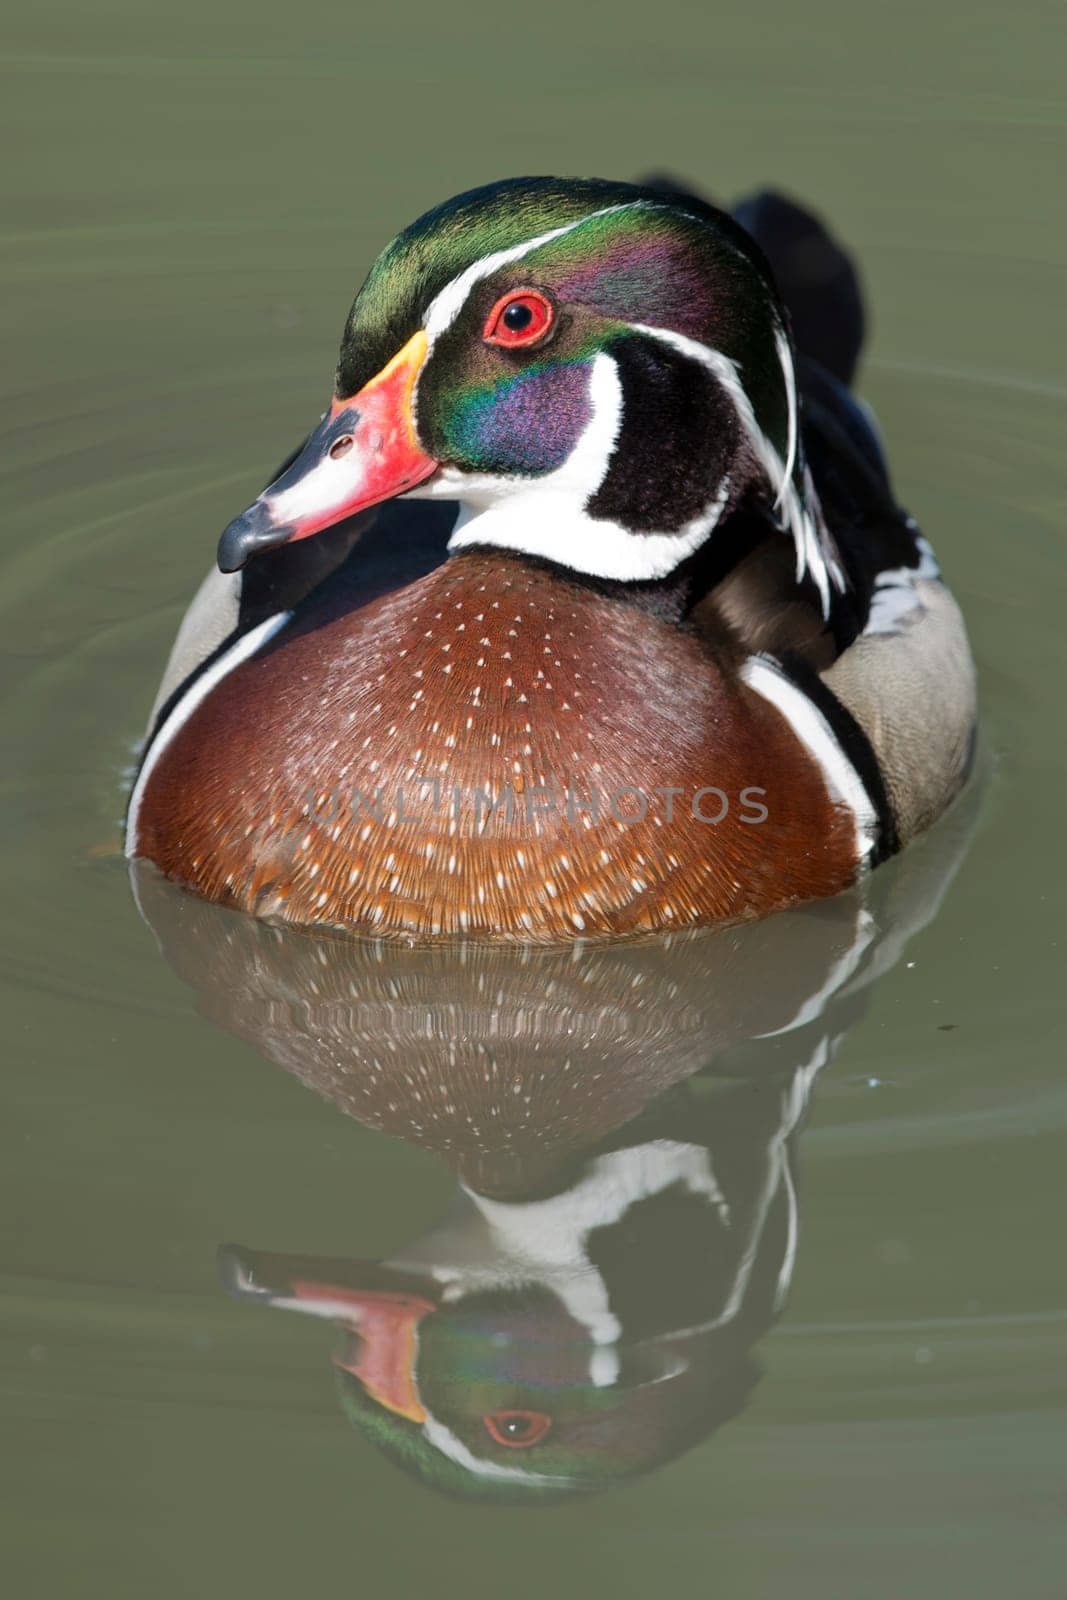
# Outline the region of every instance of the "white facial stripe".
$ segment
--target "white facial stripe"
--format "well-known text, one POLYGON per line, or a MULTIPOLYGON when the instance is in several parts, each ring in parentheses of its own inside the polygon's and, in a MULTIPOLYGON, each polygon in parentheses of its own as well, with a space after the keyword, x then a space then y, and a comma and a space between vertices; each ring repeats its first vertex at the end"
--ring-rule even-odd
POLYGON ((257 650, 282 628, 292 615, 292 611, 284 611, 269 618, 243 635, 209 668, 200 675, 173 707, 149 748, 132 793, 128 809, 125 848, 127 858, 136 854, 138 814, 148 781, 161 755, 184 723, 228 673, 255 654, 257 650))
MULTIPOLYGON (((783 483, 792 481, 796 464, 798 438, 797 417, 797 396, 795 374, 789 343, 781 329, 776 329, 775 342, 787 395, 788 413, 788 435, 787 454, 783 475, 783 483)), ((782 502, 781 487, 775 502, 776 509, 780 507, 782 502)))
POLYGON ((622 420, 622 389, 616 362, 602 351, 593 360, 589 388, 592 416, 570 456, 555 472, 529 479, 469 474, 444 468, 414 496, 463 500, 463 508, 448 544, 451 551, 478 544, 510 549, 546 559, 584 574, 622 581, 650 580, 666 576, 701 545, 719 520, 728 498, 729 482, 724 480, 715 499, 700 515, 673 533, 636 534, 614 522, 591 517, 585 508, 606 477, 622 420))
MULTIPOLYGON (((775 506, 781 508, 786 526, 793 537, 797 562, 796 575, 799 582, 808 572, 819 592, 823 615, 829 616, 829 586, 831 579, 839 590, 845 589, 844 576, 832 553, 823 549, 816 523, 801 501, 794 481, 774 446, 759 426, 750 400, 741 382, 737 364, 723 353, 672 330, 645 325, 631 324, 636 330, 667 344, 710 370, 730 397, 742 427, 759 462, 776 492, 775 506)), ((795 401, 792 385, 785 385, 791 397, 790 445, 789 452, 795 462, 795 401)))
POLYGON ((431 1413, 427 1413, 423 1426, 423 1432, 428 1441, 444 1456, 481 1478, 496 1480, 550 1485, 568 1483, 567 1479, 557 1475, 549 1475, 516 1467, 509 1467, 494 1461, 476 1456, 458 1436, 431 1413))
POLYGON ((652 201, 639 200, 618 204, 593 211, 571 222, 482 258, 463 271, 440 291, 429 307, 424 322, 424 327, 430 346, 456 319, 475 284, 490 276, 503 266, 523 258, 542 246, 568 234, 595 218, 633 209, 666 209, 652 201))
POLYGON ((867 866, 877 839, 878 827, 876 812, 861 778, 822 713, 810 698, 788 678, 770 657, 758 655, 750 658, 741 669, 741 679, 779 711, 822 772, 831 799, 846 808, 853 817, 857 867, 867 866))

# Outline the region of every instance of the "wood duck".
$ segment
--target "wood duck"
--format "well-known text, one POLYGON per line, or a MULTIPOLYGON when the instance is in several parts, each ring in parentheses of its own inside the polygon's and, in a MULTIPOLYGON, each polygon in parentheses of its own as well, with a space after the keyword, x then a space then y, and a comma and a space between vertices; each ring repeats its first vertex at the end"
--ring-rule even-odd
POLYGON ((668 931, 757 916, 840 891, 929 826, 964 785, 973 749, 976 685, 963 620, 914 521, 896 506, 871 418, 847 390, 862 334, 856 274, 820 224, 793 203, 764 194, 729 215, 670 185, 524 178, 472 191, 429 211, 385 248, 359 292, 344 331, 333 398, 317 429, 258 499, 223 532, 217 564, 184 619, 159 693, 128 813, 127 849, 197 894, 270 920, 416 939, 446 935, 548 943, 668 931))

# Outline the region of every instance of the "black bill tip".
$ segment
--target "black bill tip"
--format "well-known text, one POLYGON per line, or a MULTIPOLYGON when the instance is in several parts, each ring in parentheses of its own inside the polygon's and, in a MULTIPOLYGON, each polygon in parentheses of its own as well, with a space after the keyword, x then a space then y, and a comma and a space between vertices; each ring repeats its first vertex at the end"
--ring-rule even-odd
POLYGON ((219 1247, 217 1254, 217 1268, 220 1284, 227 1293, 236 1298, 270 1299, 275 1297, 276 1289, 262 1280, 256 1252, 234 1244, 225 1244, 219 1247))
POLYGON ((239 571, 256 555, 289 542, 297 530, 292 524, 278 522, 274 518, 268 505, 263 500, 258 500, 229 524, 219 539, 217 562, 220 572, 231 573, 239 571))

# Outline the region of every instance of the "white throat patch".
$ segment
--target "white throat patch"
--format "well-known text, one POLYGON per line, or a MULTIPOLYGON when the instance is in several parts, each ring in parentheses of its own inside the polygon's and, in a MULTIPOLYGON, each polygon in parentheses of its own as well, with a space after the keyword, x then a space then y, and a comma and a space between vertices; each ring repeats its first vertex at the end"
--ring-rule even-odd
POLYGON ((724 480, 711 504, 682 528, 668 533, 636 533, 615 522, 591 516, 585 507, 606 478, 622 421, 622 392, 617 363, 603 351, 592 360, 588 395, 592 415, 570 456, 556 471, 531 479, 468 473, 446 467, 408 497, 460 500, 461 511, 447 547, 453 551, 475 545, 488 545, 539 557, 587 575, 624 582, 664 578, 703 543, 718 522, 728 498, 729 482, 724 480))

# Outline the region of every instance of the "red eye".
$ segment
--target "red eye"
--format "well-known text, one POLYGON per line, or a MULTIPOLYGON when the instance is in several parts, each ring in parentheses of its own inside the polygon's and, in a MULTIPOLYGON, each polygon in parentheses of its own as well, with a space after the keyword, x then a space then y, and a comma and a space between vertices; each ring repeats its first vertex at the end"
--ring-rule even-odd
POLYGON ((505 348, 514 348, 531 345, 544 337, 553 324, 555 310, 550 300, 538 290, 525 289, 510 292, 502 296, 494 306, 488 317, 483 330, 483 337, 486 342, 505 348))
POLYGON ((484 1415, 482 1420, 492 1439, 498 1444, 512 1448, 525 1448, 539 1443, 548 1433, 552 1425, 552 1418, 548 1415, 532 1411, 508 1410, 484 1415))

